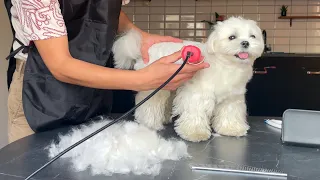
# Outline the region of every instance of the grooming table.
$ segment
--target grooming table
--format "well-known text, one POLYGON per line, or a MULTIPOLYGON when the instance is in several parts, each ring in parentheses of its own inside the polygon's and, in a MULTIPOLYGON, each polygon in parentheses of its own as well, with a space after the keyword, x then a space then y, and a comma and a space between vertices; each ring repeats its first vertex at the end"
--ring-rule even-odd
MULTIPOLYGON (((286 146, 282 145, 280 139, 281 134, 280 130, 265 124, 263 119, 271 117, 249 117, 249 121, 251 129, 247 137, 240 138, 226 137, 212 137, 209 141, 198 143, 188 143, 189 147, 188 151, 193 157, 191 159, 174 162, 175 161, 167 161, 163 163, 162 169, 160 175, 154 177, 143 175, 144 176, 128 175, 114 175, 110 177, 104 176, 91 176, 88 171, 80 172, 76 172, 71 169, 68 160, 60 158, 36 175, 33 179, 44 180, 52 179, 57 180, 131 180, 142 180, 157 179, 166 180, 170 179, 177 180, 245 180, 282 179, 273 177, 261 177, 245 175, 221 173, 201 171, 191 171, 189 167, 189 163, 207 163, 230 164, 244 165, 264 168, 277 169, 289 174, 287 179, 294 180, 320 180, 320 151, 316 148, 309 148, 286 146)), ((0 180, 22 180, 48 161, 47 153, 44 149, 51 141, 57 139, 58 132, 67 132, 70 128, 66 128, 48 132, 41 133, 24 138, 9 145, 0 150, 0 180)), ((177 137, 171 125, 161 132, 166 137, 177 137)))

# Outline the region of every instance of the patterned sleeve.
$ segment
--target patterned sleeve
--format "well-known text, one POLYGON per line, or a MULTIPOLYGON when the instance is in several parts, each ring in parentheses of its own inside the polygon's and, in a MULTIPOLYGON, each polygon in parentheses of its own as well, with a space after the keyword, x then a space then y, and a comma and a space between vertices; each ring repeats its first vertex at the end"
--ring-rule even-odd
POLYGON ((58 0, 17 0, 17 7, 18 17, 23 29, 23 31, 27 39, 31 41, 36 40, 40 40, 67 35, 66 27, 63 18, 58 0))

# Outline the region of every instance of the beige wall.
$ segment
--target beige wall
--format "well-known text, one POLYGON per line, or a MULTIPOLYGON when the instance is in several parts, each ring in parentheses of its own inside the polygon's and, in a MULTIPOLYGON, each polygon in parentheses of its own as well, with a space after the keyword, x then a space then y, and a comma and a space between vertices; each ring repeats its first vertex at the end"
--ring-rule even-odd
POLYGON ((1 24, 0 33, 0 82, 0 148, 1 148, 7 144, 7 121, 8 117, 7 114, 7 98, 8 94, 7 87, 6 75, 8 63, 5 58, 8 55, 12 41, 12 35, 10 26, 6 12, 2 1, 0 4, 0 20, 1 24))
POLYGON ((145 30, 149 30, 150 32, 174 36, 186 39, 201 41, 207 36, 206 25, 200 22, 202 20, 215 20, 214 13, 217 12, 222 15, 240 15, 257 21, 262 29, 266 29, 268 37, 267 43, 272 45, 272 51, 283 52, 295 52, 320 53, 320 19, 306 20, 307 19, 298 20, 294 20, 291 28, 288 20, 278 19, 281 5, 289 5, 288 16, 293 15, 319 15, 320 11, 320 0, 197 0, 153 0, 149 3, 145 0, 132 0, 127 6, 123 8, 130 18, 140 27, 145 30))

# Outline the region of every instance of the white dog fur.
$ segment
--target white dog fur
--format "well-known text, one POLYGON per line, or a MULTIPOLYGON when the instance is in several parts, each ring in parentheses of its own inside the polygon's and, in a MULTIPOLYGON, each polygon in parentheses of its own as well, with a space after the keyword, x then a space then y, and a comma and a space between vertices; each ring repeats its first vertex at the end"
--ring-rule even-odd
MULTIPOLYGON (((87 169, 90 169, 92 175, 101 175, 101 174, 109 176, 115 173, 122 174, 132 173, 138 175, 144 174, 147 175, 158 175, 161 169, 163 160, 178 160, 182 158, 191 158, 187 151, 187 146, 185 142, 172 139, 170 140, 166 140, 160 136, 155 131, 148 128, 135 122, 124 122, 114 124, 98 134, 89 139, 62 156, 62 158, 70 158, 74 171, 83 171, 87 169)), ((52 142, 47 148, 49 153, 49 157, 52 158, 65 149, 110 122, 112 122, 109 119, 101 118, 102 122, 96 122, 86 126, 83 125, 81 128, 75 128, 68 134, 59 136, 59 142, 57 143, 52 142)))
MULTIPOLYGON (((172 117, 178 116, 174 123, 177 134, 184 139, 195 142, 207 140, 211 137, 212 129, 219 134, 229 136, 246 136, 249 126, 246 119, 247 115, 247 111, 245 99, 246 87, 253 74, 253 62, 263 53, 264 45, 261 29, 258 26, 255 21, 242 18, 243 17, 232 17, 222 22, 217 22, 206 43, 202 43, 190 41, 185 41, 182 43, 174 43, 166 42, 153 45, 149 50, 150 60, 148 64, 144 64, 140 53, 141 41, 141 36, 137 31, 131 30, 125 33, 118 38, 114 44, 113 49, 116 68, 125 69, 133 69, 138 70, 147 66, 164 56, 169 55, 182 49, 183 46, 190 45, 194 45, 200 48, 206 61, 211 67, 197 72, 193 78, 181 86, 174 93, 163 89, 141 106, 135 112, 135 120, 140 123, 148 127, 156 130, 160 130, 164 128, 164 124, 172 122, 172 117)), ((153 91, 143 91, 137 93, 135 102, 138 103, 153 91)), ((180 64, 184 61, 180 60, 176 62, 180 64)))

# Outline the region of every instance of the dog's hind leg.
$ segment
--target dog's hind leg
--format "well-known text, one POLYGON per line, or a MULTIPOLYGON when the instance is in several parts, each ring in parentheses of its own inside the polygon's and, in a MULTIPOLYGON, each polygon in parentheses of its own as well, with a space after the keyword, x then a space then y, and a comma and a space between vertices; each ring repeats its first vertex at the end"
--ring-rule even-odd
MULTIPOLYGON (((135 111, 135 121, 148 127, 152 129, 159 130, 161 130, 165 127, 162 125, 171 122, 170 118, 171 114, 171 92, 166 90, 160 90, 160 91, 147 101, 138 108, 135 111)), ((136 104, 140 102, 150 94, 154 91, 140 91, 142 92, 138 92, 135 98, 136 104)))
POLYGON ((214 118, 212 120, 212 127, 215 131, 216 133, 227 136, 242 136, 246 135, 248 128, 249 130, 249 125, 247 124, 246 117, 247 114, 246 109, 245 99, 244 95, 235 95, 229 97, 218 104, 216 109, 214 118))

